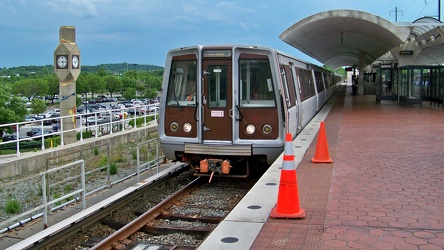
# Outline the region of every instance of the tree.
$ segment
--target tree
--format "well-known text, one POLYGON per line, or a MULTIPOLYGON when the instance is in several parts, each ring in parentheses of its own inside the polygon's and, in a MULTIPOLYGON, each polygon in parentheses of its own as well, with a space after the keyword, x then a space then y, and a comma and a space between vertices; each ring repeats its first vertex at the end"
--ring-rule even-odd
POLYGON ((108 75, 106 70, 104 68, 100 68, 97 72, 96 74, 99 76, 103 77, 107 75, 108 75))
POLYGON ((112 94, 117 92, 121 91, 122 87, 122 83, 118 77, 110 75, 106 75, 108 76, 103 77, 103 79, 105 83, 106 89, 110 94, 111 98, 112 96, 112 94))
POLYGON ((59 94, 59 80, 56 75, 50 75, 43 78, 43 79, 48 85, 48 93, 51 97, 51 104, 54 104, 54 97, 59 94))
MULTIPOLYGON (((121 78, 122 85, 121 94, 122 94, 129 88, 131 88, 135 90, 135 84, 134 80, 128 77, 125 76, 121 78)), ((133 98, 135 98, 134 96, 133 98)))
POLYGON ((28 79, 23 79, 16 82, 12 85, 12 93, 26 97, 30 100, 37 96, 45 96, 49 91, 49 87, 47 82, 40 79, 35 78, 32 78, 28 79))
POLYGON ((41 99, 37 98, 33 98, 30 106, 31 110, 31 112, 35 114, 39 114, 45 112, 47 108, 46 104, 44 103, 46 102, 41 99))
POLYGON ((122 94, 123 97, 127 100, 135 99, 136 97, 136 89, 132 87, 128 87, 122 94))
POLYGON ((20 98, 15 96, 10 98, 9 105, 6 106, 13 111, 17 117, 17 120, 15 121, 24 121, 25 116, 28 114, 28 110, 27 110, 25 105, 22 99, 21 100, 20 98))
POLYGON ((94 93, 100 93, 104 91, 105 90, 103 78, 98 75, 87 72, 82 75, 81 73, 77 80, 76 91, 79 93, 87 93, 91 92, 92 94, 92 99, 94 99, 94 93))
POLYGON ((0 123, 2 124, 18 122, 23 121, 25 116, 27 112, 25 105, 21 99, 17 97, 11 97, 11 91, 8 86, 0 85, 0 123))

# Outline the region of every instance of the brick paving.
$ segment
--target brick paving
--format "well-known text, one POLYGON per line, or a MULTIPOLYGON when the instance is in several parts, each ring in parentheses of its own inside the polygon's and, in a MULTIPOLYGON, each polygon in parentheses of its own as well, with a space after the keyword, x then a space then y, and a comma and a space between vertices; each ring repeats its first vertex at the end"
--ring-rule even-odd
POLYGON ((339 96, 325 122, 330 155, 334 164, 315 164, 310 162, 315 152, 316 143, 315 139, 297 169, 300 202, 307 214, 306 218, 299 220, 291 220, 269 219, 262 229, 251 249, 431 249, 444 249, 444 111, 440 108, 434 108, 425 103, 423 110, 416 106, 405 108, 391 101, 376 105, 374 96, 351 96, 350 87, 339 96))

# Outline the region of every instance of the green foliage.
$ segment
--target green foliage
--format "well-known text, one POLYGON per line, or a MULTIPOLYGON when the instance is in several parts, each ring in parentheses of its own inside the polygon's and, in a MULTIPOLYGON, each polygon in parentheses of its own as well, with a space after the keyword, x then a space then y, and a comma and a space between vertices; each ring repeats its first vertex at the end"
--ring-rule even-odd
POLYGON ((0 85, 0 122, 1 124, 18 122, 23 121, 26 114, 27 113, 25 105, 22 100, 17 97, 12 97, 11 89, 9 85, 0 85))
MULTIPOLYGON (((143 126, 141 125, 144 124, 145 120, 145 118, 143 117, 139 117, 141 118, 137 118, 136 121, 137 127, 143 126)), ((148 122, 153 120, 154 118, 154 116, 150 116, 146 117, 146 119, 147 124, 148 122)), ((133 126, 134 128, 134 119, 132 119, 129 121, 129 125, 133 126)))
POLYGON ((343 67, 339 68, 336 70, 336 73, 344 77, 345 79, 347 76, 347 72, 346 74, 345 68, 341 68, 343 67))
MULTIPOLYGON (((94 99, 94 95, 101 94, 108 91, 111 96, 115 93, 120 93, 127 99, 133 99, 137 97, 145 97, 150 98, 155 97, 161 88, 163 73, 164 69, 158 66, 121 63, 119 64, 104 64, 96 66, 90 66, 82 65, 82 70, 76 82, 76 93, 81 94, 88 93, 92 93, 91 98, 94 99), (142 93, 143 96, 136 96, 136 93, 142 93)), ((24 98, 32 102, 31 107, 31 113, 37 114, 42 113, 46 110, 45 100, 40 99, 45 96, 54 96, 59 94, 59 80, 53 72, 53 65, 47 65, 43 66, 24 66, 0 69, 0 75, 11 77, 0 79, 0 124, 18 122, 24 120, 25 112, 26 108, 23 100, 19 98, 11 98, 14 96, 24 98)), ((80 106, 80 99, 76 99, 76 105, 80 106)), ((53 105, 54 98, 50 98, 53 105)))
POLYGON ((48 84, 48 91, 47 95, 51 96, 51 104, 54 104, 54 97, 59 94, 59 79, 53 74, 46 76, 42 79, 48 84))
POLYGON ((110 165, 110 174, 113 175, 117 174, 117 164, 115 162, 111 162, 110 165))
POLYGON ((58 136, 54 137, 46 138, 44 141, 45 148, 57 147, 58 146, 61 144, 61 140, 60 136, 58 136))
POLYGON ((114 157, 113 160, 115 162, 124 162, 125 160, 125 158, 120 155, 118 155, 114 157))
POLYGON ((135 99, 136 97, 136 89, 132 87, 128 87, 123 93, 123 97, 127 100, 135 99))
POLYGON ((99 150, 96 146, 93 150, 93 154, 96 156, 99 155, 99 150))
POLYGON ((66 184, 64 187, 64 189, 65 193, 69 193, 70 192, 74 189, 72 185, 70 184, 66 184))
POLYGON ((27 97, 30 101, 33 97, 40 96, 45 96, 49 91, 49 87, 48 82, 44 81, 42 78, 29 78, 25 79, 21 79, 13 84, 12 87, 12 92, 17 95, 22 95, 20 96, 27 97))
POLYGON ((103 79, 105 83, 106 91, 110 93, 111 93, 111 97, 112 95, 112 93, 120 92, 122 89, 122 83, 118 77, 111 75, 106 75, 108 76, 104 76, 103 79))
POLYGON ((102 167, 107 165, 108 163, 108 158, 107 156, 103 156, 99 159, 98 163, 98 167, 102 167))
MULTIPOLYGON (((82 135, 83 139, 90 138, 92 137, 92 131, 90 130, 86 130, 88 131, 82 131, 82 135)), ((77 139, 79 142, 80 138, 80 132, 78 132, 77 135, 77 139)))
MULTIPOLYGON (((41 142, 39 141, 32 141, 28 142, 24 141, 20 141, 22 142, 19 142, 19 146, 20 150, 34 148, 40 148, 41 146, 41 142)), ((0 150, 6 150, 10 149, 14 151, 15 153, 16 149, 16 142, 9 142, 11 143, 7 143, 0 145, 0 150)))
POLYGON ((39 114, 45 112, 47 108, 45 101, 41 99, 37 98, 33 98, 31 102, 30 109, 31 109, 31 113, 35 114, 39 114))
POLYGON ((15 214, 19 213, 22 209, 22 206, 18 200, 14 198, 14 199, 9 200, 5 205, 5 212, 9 214, 15 214))

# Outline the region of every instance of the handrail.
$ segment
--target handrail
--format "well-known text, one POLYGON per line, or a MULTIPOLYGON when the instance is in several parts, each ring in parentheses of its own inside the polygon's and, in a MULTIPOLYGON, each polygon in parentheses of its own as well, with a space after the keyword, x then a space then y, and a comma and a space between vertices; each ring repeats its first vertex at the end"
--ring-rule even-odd
MULTIPOLYGON (((73 131, 80 132, 85 131, 88 129, 93 129, 95 137, 98 138, 106 128, 112 135, 114 126, 121 124, 121 131, 125 131, 125 128, 129 129, 129 122, 134 119, 134 124, 136 124, 136 120, 143 117, 146 125, 146 118, 149 117, 154 116, 154 120, 157 119, 158 110, 156 108, 154 112, 150 113, 148 109, 157 105, 149 105, 147 106, 139 108, 135 107, 120 109, 114 109, 84 114, 76 114, 58 117, 45 118, 37 121, 20 122, 4 124, 0 124, 0 130, 4 131, 10 128, 15 130, 16 138, 5 142, 0 142, 0 146, 6 144, 15 144, 16 152, 16 158, 20 157, 20 142, 35 140, 41 140, 41 150, 45 150, 44 138, 48 137, 61 135, 61 148, 64 144, 63 141, 65 133, 73 131), (74 116, 82 122, 76 122, 76 126, 72 129, 64 130, 63 118, 70 118, 74 116), (26 132, 30 130, 36 129, 36 133, 40 135, 27 136, 24 131, 20 131, 24 128, 28 128, 26 132), (96 117, 94 123, 88 124, 88 117, 96 117), (60 131, 53 131, 54 124, 59 124, 60 131), (113 118, 113 114, 120 115, 124 118, 121 119, 113 118), (137 112, 142 108, 146 108, 149 112, 137 112), (107 116, 111 119, 98 120, 102 116, 107 116), (133 118, 128 114, 133 113, 133 118), (52 121, 59 121, 53 124, 52 121), (86 124, 83 124, 84 118, 86 124), (49 123, 50 125, 44 125, 49 123)), ((80 133, 80 141, 83 141, 83 133, 80 133)))

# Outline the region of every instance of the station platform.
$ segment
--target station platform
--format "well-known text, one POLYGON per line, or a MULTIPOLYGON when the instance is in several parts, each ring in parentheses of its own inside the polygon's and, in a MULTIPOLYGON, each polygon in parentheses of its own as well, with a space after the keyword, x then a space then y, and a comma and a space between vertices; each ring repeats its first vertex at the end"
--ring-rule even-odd
POLYGON ((248 194, 201 245, 198 249, 394 249, 444 249, 444 114, 441 108, 435 108, 425 104, 421 110, 419 105, 407 108, 393 102, 375 103, 375 95, 351 96, 351 86, 347 86, 328 102, 315 118, 293 141, 300 207, 305 210, 306 216, 301 219, 275 219, 270 217, 271 209, 276 205, 282 164, 282 156, 270 168, 248 194), (318 130, 320 121, 324 121, 329 153, 334 163, 312 163, 311 159, 315 156, 318 130))

